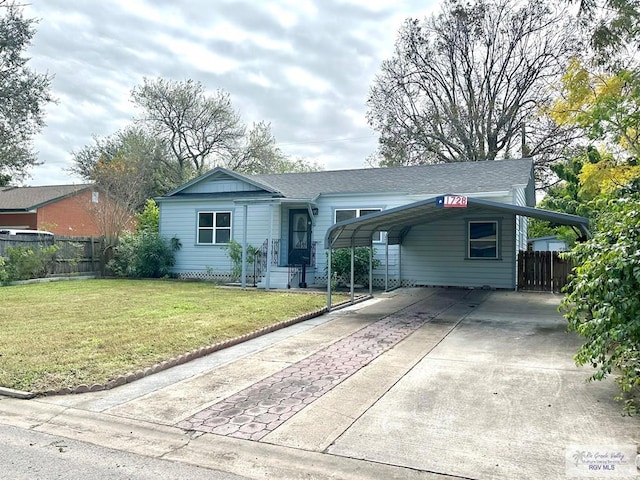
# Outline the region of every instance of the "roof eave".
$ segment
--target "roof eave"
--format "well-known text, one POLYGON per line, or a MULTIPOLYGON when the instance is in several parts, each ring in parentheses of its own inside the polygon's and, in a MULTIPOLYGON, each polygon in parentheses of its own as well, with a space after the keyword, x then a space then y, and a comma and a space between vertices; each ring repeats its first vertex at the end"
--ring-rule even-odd
POLYGON ((271 187, 261 183, 243 174, 221 167, 215 167, 215 168, 195 178, 188 182, 165 194, 163 197, 170 197, 184 190, 221 172, 226 174, 237 180, 243 181, 270 193, 283 194, 271 187))
MULTIPOLYGON (((337 223, 329 228, 325 236, 325 248, 336 248, 336 243, 345 230, 351 233, 351 242, 339 242, 338 247, 350 246, 355 240, 355 246, 366 246, 364 239, 371 236, 366 233, 377 231, 384 231, 388 228, 398 229, 402 225, 411 225, 427 223, 427 220, 415 221, 417 211, 427 209, 421 213, 425 215, 429 213, 430 206, 436 204, 438 197, 431 198, 405 205, 337 223), (392 220, 384 222, 385 217, 392 220), (368 225, 368 229, 363 228, 368 225)), ((583 236, 591 237, 588 227, 589 222, 587 218, 529 207, 509 204, 470 197, 467 200, 469 207, 478 207, 510 214, 539 218, 561 224, 573 226, 579 229, 583 236)), ((455 213, 463 209, 451 209, 455 213)))

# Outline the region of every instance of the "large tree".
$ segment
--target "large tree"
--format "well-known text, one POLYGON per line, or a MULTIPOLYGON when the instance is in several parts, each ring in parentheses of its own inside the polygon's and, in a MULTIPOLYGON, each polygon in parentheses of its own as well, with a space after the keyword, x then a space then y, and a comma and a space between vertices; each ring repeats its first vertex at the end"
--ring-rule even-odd
POLYGON ((574 125, 580 129, 587 140, 599 143, 625 161, 630 157, 640 162, 640 68, 637 66, 618 70, 612 73, 597 67, 589 66, 573 58, 562 78, 561 95, 554 103, 550 113, 557 123, 574 125))
POLYGON ((571 129, 560 127, 542 113, 550 102, 553 89, 549 87, 562 73, 568 59, 578 46, 569 21, 541 0, 476 0, 470 3, 453 0, 445 3, 441 12, 422 21, 408 19, 399 30, 394 55, 383 63, 371 89, 368 101, 368 120, 371 126, 380 133, 379 146, 382 165, 412 164, 488 160, 512 156, 533 156, 538 162, 553 159, 571 137, 571 129))
POLYGON ((176 163, 181 182, 188 180, 195 174, 201 174, 213 165, 222 164, 229 160, 245 133, 245 128, 238 113, 234 110, 228 93, 219 90, 211 94, 207 93, 203 84, 192 80, 178 81, 159 78, 155 79, 144 79, 143 83, 132 90, 132 100, 142 110, 137 122, 146 127, 159 139, 164 142, 176 163))
POLYGON ((0 184, 7 183, 11 179, 23 179, 27 174, 28 168, 40 163, 32 146, 32 139, 44 125, 44 106, 53 100, 50 91, 51 76, 45 74, 39 74, 27 66, 29 58, 25 56, 25 51, 31 43, 34 33, 36 20, 25 18, 22 13, 21 5, 12 0, 0 0, 0 184))

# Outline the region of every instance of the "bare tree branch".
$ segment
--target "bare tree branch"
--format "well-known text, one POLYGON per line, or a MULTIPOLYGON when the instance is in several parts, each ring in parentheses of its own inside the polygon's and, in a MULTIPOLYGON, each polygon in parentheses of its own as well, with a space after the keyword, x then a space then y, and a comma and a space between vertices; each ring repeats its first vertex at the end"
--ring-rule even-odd
POLYGON ((579 47, 579 42, 566 40, 573 37, 574 27, 561 12, 552 11, 542 0, 529 0, 525 3, 514 0, 477 0, 470 4, 454 0, 446 3, 441 13, 421 21, 408 19, 399 32, 394 55, 383 63, 371 89, 368 104, 368 122, 380 135, 381 165, 490 160, 516 155, 529 156, 533 151, 541 163, 553 154, 546 137, 571 141, 572 133, 548 125, 541 120, 544 107, 552 100, 551 83, 561 76, 568 59, 579 47), (519 143, 525 125, 528 133, 527 142, 536 145, 536 150, 519 143), (520 146, 518 153, 513 151, 516 145, 520 146))

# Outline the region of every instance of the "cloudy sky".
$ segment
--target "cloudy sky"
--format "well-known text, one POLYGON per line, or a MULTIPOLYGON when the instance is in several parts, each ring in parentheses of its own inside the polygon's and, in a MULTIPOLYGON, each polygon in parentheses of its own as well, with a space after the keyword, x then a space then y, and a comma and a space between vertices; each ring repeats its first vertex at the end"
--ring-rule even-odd
POLYGON ((365 166, 366 157, 376 150, 376 136, 365 120, 367 93, 381 61, 391 55, 398 28, 406 17, 423 17, 438 9, 438 0, 267 0, 263 1, 195 0, 32 0, 24 13, 41 19, 29 55, 31 68, 54 75, 53 92, 59 103, 47 107, 47 125, 34 143, 44 164, 31 170, 30 186, 81 182, 65 171, 71 163, 70 152, 92 143, 92 135, 107 136, 128 124, 136 112, 130 101, 130 91, 146 77, 160 77, 182 80, 189 78, 200 81, 211 91, 222 89, 230 94, 234 106, 246 123, 263 120, 268 121, 282 151, 295 158, 302 157, 315 161, 326 169, 357 168, 365 166))

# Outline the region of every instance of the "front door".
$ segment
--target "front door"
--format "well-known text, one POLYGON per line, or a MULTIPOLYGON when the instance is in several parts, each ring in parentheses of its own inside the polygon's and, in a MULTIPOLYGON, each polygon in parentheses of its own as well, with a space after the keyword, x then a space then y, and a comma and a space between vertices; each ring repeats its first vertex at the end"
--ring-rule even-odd
POLYGON ((290 210, 289 219, 289 224, 288 265, 309 265, 311 258, 311 220, 307 209, 297 209, 295 210, 290 210))

